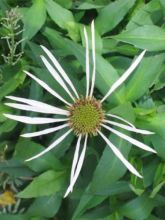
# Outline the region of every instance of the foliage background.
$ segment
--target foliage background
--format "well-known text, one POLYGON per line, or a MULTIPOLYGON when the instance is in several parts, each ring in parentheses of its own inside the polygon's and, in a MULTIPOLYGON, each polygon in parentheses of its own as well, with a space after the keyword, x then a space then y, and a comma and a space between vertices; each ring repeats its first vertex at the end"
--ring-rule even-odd
MULTIPOLYGON (((165 194, 163 190, 165 182, 165 69, 164 61, 165 39, 165 4, 164 0, 86 0, 82 1, 62 0, 0 0, 0 18, 6 17, 6 10, 17 7, 17 12, 21 17, 18 23, 24 32, 15 37, 15 43, 22 39, 16 50, 17 54, 23 51, 19 60, 14 66, 10 62, 6 63, 1 55, 0 60, 0 155, 0 185, 1 189, 0 202, 1 209, 0 220, 38 220, 42 219, 67 220, 121 220, 125 219, 142 220, 164 220, 165 194), (44 53, 38 45, 42 44, 51 49, 78 88, 79 92, 83 94, 85 87, 84 42, 82 30, 84 24, 88 27, 93 18, 95 21, 96 30, 97 68, 96 96, 99 98, 101 94, 105 94, 110 85, 118 78, 130 64, 133 58, 143 49, 148 49, 145 57, 138 68, 134 72, 127 82, 109 99, 105 108, 135 123, 137 127, 144 128, 155 132, 156 134, 149 137, 136 137, 155 148, 159 154, 155 155, 139 150, 111 134, 109 138, 137 168, 144 175, 144 179, 139 179, 129 173, 100 138, 96 138, 89 142, 86 158, 81 174, 73 192, 67 199, 62 198, 69 181, 69 176, 75 144, 74 138, 70 137, 46 155, 32 162, 25 163, 24 159, 40 151, 61 134, 59 133, 29 140, 18 137, 21 133, 26 131, 30 132, 37 130, 36 126, 25 125, 6 119, 2 113, 21 113, 4 106, 5 96, 9 94, 45 101, 55 105, 60 103, 43 91, 41 87, 24 75, 23 70, 29 70, 48 83, 56 90, 65 97, 62 90, 51 78, 44 68, 39 56, 44 53)), ((10 31, 1 24, 0 31, 1 40, 0 45, 1 54, 7 55, 10 51, 6 41, 3 37, 8 36, 10 31)), ((36 113, 27 113, 27 115, 36 116, 36 113)))

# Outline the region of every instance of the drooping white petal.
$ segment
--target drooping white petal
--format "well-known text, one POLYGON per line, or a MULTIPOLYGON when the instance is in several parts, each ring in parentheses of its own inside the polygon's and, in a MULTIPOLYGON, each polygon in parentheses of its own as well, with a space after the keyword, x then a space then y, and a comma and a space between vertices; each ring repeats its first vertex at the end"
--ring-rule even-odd
MULTIPOLYGON (((40 113, 44 113, 55 114, 55 113, 53 113, 47 109, 47 111, 44 109, 43 109, 36 107, 28 105, 13 103, 6 103, 4 104, 10 107, 22 110, 36 112, 40 113)), ((57 115, 59 113, 57 112, 56 112, 57 115)))
POLYGON ((28 124, 46 124, 50 123, 59 122, 67 121, 69 119, 67 118, 63 119, 47 118, 41 117, 43 118, 39 117, 35 117, 21 116, 14 115, 8 114, 4 114, 4 116, 10 119, 14 120, 28 124))
POLYGON ((109 113, 105 115, 112 117, 113 118, 114 118, 118 119, 124 122, 134 128, 136 127, 133 125, 133 124, 119 116, 112 114, 109 113))
POLYGON ((145 49, 136 59, 131 65, 124 73, 111 87, 105 96, 102 98, 101 103, 116 90, 129 76, 135 69, 138 65, 142 59, 146 51, 145 49))
POLYGON ((64 124, 59 126, 51 128, 50 128, 35 132, 23 134, 19 136, 27 138, 35 137, 51 133, 62 129, 69 126, 69 124, 64 124))
POLYGON ((74 97, 73 96, 69 90, 61 77, 53 67, 47 60, 44 56, 41 56, 41 58, 46 67, 55 80, 60 84, 65 91, 66 91, 73 101, 75 101, 74 97))
POLYGON ((89 44, 87 32, 85 26, 84 29, 84 35, 85 39, 86 53, 85 58, 86 56, 86 97, 88 97, 89 93, 90 79, 90 70, 89 55, 89 44))
POLYGON ((50 59, 54 65, 55 67, 59 72, 63 78, 68 84, 68 86, 69 84, 71 88, 75 94, 78 99, 79 97, 79 96, 73 84, 67 75, 62 67, 57 60, 49 50, 45 47, 41 45, 41 47, 45 52, 50 59))
POLYGON ((94 19, 91 24, 91 30, 92 44, 92 53, 93 67, 92 80, 90 93, 90 97, 94 96, 93 95, 94 88, 96 75, 96 57, 95 52, 96 54, 95 49, 95 32, 94 23, 94 19))
POLYGON ((84 161, 87 144, 87 140, 88 136, 87 134, 85 137, 84 145, 83 149, 79 158, 79 161, 78 161, 76 170, 73 178, 72 181, 69 186, 64 196, 64 198, 68 196, 67 195, 71 192, 76 181, 78 177, 82 167, 84 161))
POLYGON ((69 111, 56 107, 50 105, 42 102, 30 99, 23 98, 12 96, 6 96, 6 98, 16 101, 31 105, 31 106, 35 107, 39 109, 44 109, 45 113, 54 114, 69 115, 69 111))
POLYGON ((80 145, 82 135, 79 135, 77 142, 75 151, 72 164, 71 173, 70 180, 70 184, 73 180, 73 179, 75 172, 76 167, 78 160, 79 155, 80 145))
POLYGON ((24 71, 25 73, 33 79, 46 90, 51 94, 63 102, 67 105, 71 106, 71 104, 67 101, 64 99, 57 93, 52 89, 44 82, 36 77, 30 73, 26 71, 24 71))
POLYGON ((71 132, 73 130, 71 129, 69 130, 61 136, 56 140, 49 146, 44 150, 38 154, 24 161, 28 161, 27 162, 35 159, 45 154, 51 150, 64 140, 71 132))
POLYGON ((130 172, 139 177, 142 178, 142 177, 139 173, 126 159, 118 149, 111 143, 103 133, 98 130, 98 132, 103 139, 104 139, 107 144, 111 149, 113 152, 119 159, 127 168, 130 172))
POLYGON ((134 139, 135 138, 129 137, 129 136, 118 131, 110 127, 103 124, 101 124, 102 126, 113 133, 122 138, 126 140, 136 146, 144 150, 151 152, 156 153, 156 151, 150 147, 144 144, 139 141, 134 139))
POLYGON ((116 126, 124 129, 130 131, 135 132, 140 134, 149 135, 153 134, 155 133, 145 130, 143 130, 131 127, 132 126, 128 126, 123 124, 108 120, 104 120, 103 122, 108 123, 108 124, 116 126))

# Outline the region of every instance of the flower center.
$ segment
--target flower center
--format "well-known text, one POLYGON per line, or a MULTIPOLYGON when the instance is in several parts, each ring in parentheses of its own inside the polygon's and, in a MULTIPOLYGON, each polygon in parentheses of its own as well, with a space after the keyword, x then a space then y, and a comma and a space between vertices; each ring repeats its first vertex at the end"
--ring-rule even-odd
POLYGON ((100 125, 102 121, 104 118, 104 113, 100 102, 93 98, 80 98, 82 99, 78 99, 70 108, 70 118, 69 120, 71 128, 72 128, 76 135, 82 134, 83 135, 88 134, 92 135, 96 135, 97 133, 97 129, 100 129, 100 125))

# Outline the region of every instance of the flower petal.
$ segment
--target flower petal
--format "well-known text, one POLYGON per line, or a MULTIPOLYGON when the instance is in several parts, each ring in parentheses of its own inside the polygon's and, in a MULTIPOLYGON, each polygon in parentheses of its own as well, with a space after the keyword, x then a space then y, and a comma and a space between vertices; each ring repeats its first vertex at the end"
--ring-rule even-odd
POLYGON ((153 134, 155 133, 145 130, 143 130, 131 127, 132 126, 128 126, 123 124, 108 120, 104 120, 103 122, 116 126, 124 129, 130 131, 135 132, 140 134, 149 135, 153 134))
POLYGON ((76 181, 78 177, 82 167, 84 161, 87 144, 87 141, 88 135, 85 136, 84 146, 83 148, 80 156, 79 159, 75 173, 71 183, 70 184, 64 196, 64 198, 68 196, 67 195, 71 192, 76 181))
POLYGON ((84 29, 84 35, 85 39, 86 53, 86 57, 85 55, 86 59, 86 96, 87 98, 89 94, 89 90, 90 78, 90 71, 89 56, 89 42, 87 32, 85 26, 84 29))
POLYGON ((105 115, 112 117, 113 118, 114 118, 118 119, 126 123, 132 127, 135 128, 135 126, 133 124, 119 116, 112 114, 109 113, 105 115))
POLYGON ((25 73, 33 79, 46 90, 51 94, 63 102, 67 105, 71 106, 71 104, 64 99, 57 93, 52 89, 44 82, 36 77, 30 73, 26 71, 24 71, 25 73))
POLYGON ((67 121, 69 119, 67 118, 63 119, 47 118, 36 117, 20 116, 8 114, 4 114, 4 116, 10 119, 14 120, 28 124, 46 124, 50 123, 59 122, 67 121))
POLYGON ((103 139, 104 139, 107 144, 111 149, 113 152, 120 160, 127 168, 130 172, 139 177, 142 178, 142 177, 136 169, 129 163, 118 149, 105 137, 107 136, 104 136, 104 134, 98 130, 98 132, 103 139))
POLYGON ((96 75, 96 57, 95 52, 96 54, 95 47, 95 32, 94 23, 94 19, 91 24, 91 29, 92 43, 92 53, 93 67, 92 80, 90 93, 90 97, 94 96, 93 95, 94 88, 96 75))
MULTIPOLYGON (((36 112, 41 113, 56 114, 51 112, 53 111, 48 112, 50 111, 49 110, 45 111, 47 110, 40 108, 28 105, 13 103, 6 103, 4 104, 10 107, 22 110, 36 112)), ((58 114, 58 112, 55 113, 58 114)))
POLYGON ((6 98, 16 101, 28 104, 34 107, 37 107, 39 109, 44 109, 45 113, 54 114, 69 115, 69 111, 59 108, 52 106, 42 102, 30 99, 23 98, 12 96, 6 96, 6 98))
POLYGON ((79 97, 79 96, 73 84, 66 73, 65 72, 64 70, 57 60, 49 50, 45 47, 41 45, 41 47, 50 59, 56 68, 64 79, 70 86, 75 94, 78 99, 79 97))
POLYGON ((142 59, 146 51, 145 49, 136 59, 131 65, 124 73, 111 87, 105 96, 102 98, 101 103, 116 90, 129 76, 135 69, 138 65, 142 59))
POLYGON ((23 134, 19 136, 27 138, 35 137, 51 133, 62 129, 69 126, 69 124, 64 124, 59 126, 51 128, 50 128, 35 132, 23 134))
POLYGON ((40 56, 43 62, 50 73, 56 81, 60 84, 62 88, 66 91, 73 101, 75 101, 74 97, 73 96, 69 90, 61 77, 53 67, 47 60, 44 56, 40 56))
POLYGON ((24 161, 28 161, 27 162, 35 159, 45 154, 49 151, 55 147, 60 143, 71 133, 72 129, 69 130, 56 140, 49 146, 44 150, 38 154, 24 161))
POLYGON ((144 150, 154 153, 156 153, 156 151, 150 147, 144 144, 139 141, 134 139, 134 138, 127 136, 127 135, 120 132, 116 130, 115 130, 112 128, 103 124, 101 124, 102 126, 113 133, 122 138, 126 140, 136 146, 144 150))
POLYGON ((79 135, 77 142, 75 151, 74 155, 73 160, 71 171, 70 184, 73 180, 73 176, 74 178, 75 171, 77 164, 79 155, 80 145, 81 140, 82 136, 83 135, 79 135))

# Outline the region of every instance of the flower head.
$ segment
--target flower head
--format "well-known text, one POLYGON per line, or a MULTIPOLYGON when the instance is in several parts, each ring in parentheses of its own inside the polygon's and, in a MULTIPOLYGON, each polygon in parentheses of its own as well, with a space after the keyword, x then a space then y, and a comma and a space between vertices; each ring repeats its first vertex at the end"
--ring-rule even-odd
POLYGON ((93 135, 97 134, 97 129, 100 129, 101 122, 103 121, 104 117, 104 112, 103 112, 101 103, 94 98, 83 98, 76 100, 76 102, 69 108, 70 116, 69 114, 69 119, 70 127, 74 128, 73 129, 73 132, 78 135, 82 134, 83 135, 90 134, 88 135, 93 135))
POLYGON ((49 105, 45 103, 34 100, 11 96, 6 97, 20 103, 6 103, 6 105, 23 110, 62 116, 59 118, 29 117, 25 116, 20 116, 5 114, 5 116, 11 119, 25 123, 32 124, 37 124, 60 123, 60 125, 35 132, 20 135, 24 137, 34 137, 47 134, 67 128, 66 132, 52 143, 44 150, 38 154, 26 160, 27 161, 33 160, 43 155, 54 148, 68 136, 72 134, 77 137, 77 141, 71 170, 70 183, 64 197, 66 197, 72 190, 81 170, 85 156, 88 139, 94 135, 98 135, 103 139, 113 152, 129 170, 131 172, 135 175, 141 178, 142 177, 139 173, 126 159, 118 149, 103 133, 102 128, 103 128, 113 133, 134 145, 144 150, 156 153, 154 149, 117 130, 113 127, 121 128, 133 132, 146 135, 152 134, 152 132, 144 130, 138 129, 132 124, 126 120, 116 115, 104 111, 102 104, 133 72, 142 59, 146 51, 143 51, 123 74, 110 88, 102 99, 98 100, 93 96, 96 74, 95 42, 95 37, 94 22, 91 23, 92 49, 92 57, 93 65, 92 74, 90 74, 88 37, 85 27, 84 32, 86 47, 86 93, 83 97, 79 95, 74 85, 56 59, 48 49, 43 46, 41 46, 48 57, 50 61, 48 61, 43 55, 41 58, 46 67, 55 80, 59 83, 71 99, 70 103, 61 96, 44 82, 25 70, 24 72, 52 95, 54 96, 66 105, 65 109, 49 105), (119 122, 115 122, 117 118, 119 122))

